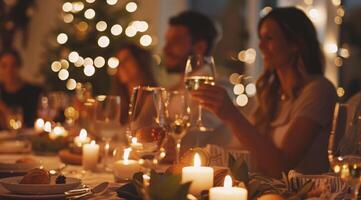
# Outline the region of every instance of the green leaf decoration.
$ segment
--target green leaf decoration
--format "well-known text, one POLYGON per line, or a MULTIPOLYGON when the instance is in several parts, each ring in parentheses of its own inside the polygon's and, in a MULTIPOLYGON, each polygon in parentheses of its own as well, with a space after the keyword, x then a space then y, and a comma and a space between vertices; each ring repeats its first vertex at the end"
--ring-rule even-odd
POLYGON ((236 160, 233 155, 229 154, 229 159, 228 166, 232 175, 233 178, 239 181, 244 182, 247 186, 249 182, 249 173, 248 166, 244 159, 240 159, 236 160))

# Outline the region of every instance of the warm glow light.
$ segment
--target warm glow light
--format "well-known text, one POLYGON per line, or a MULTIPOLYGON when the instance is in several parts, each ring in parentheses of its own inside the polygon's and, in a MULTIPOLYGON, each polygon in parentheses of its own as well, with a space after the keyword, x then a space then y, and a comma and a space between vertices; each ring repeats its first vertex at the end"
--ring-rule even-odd
POLYGON ((53 72, 57 72, 60 71, 61 67, 61 63, 59 61, 55 61, 51 64, 51 68, 53 72))
POLYGON ((248 48, 250 49, 240 51, 238 55, 238 59, 243 62, 245 62, 249 64, 251 64, 255 62, 256 58, 256 53, 255 49, 251 48, 248 48))
POLYGON ((92 9, 87 9, 84 13, 85 18, 89 19, 93 19, 95 16, 95 11, 92 9))
POLYGON ((138 143, 137 142, 137 138, 136 137, 132 137, 131 139, 131 143, 134 144, 138 143))
POLYGON ((83 21, 79 22, 77 25, 77 29, 78 27, 79 31, 83 32, 87 30, 89 26, 88 23, 87 23, 83 21))
POLYGON ((332 0, 333 5, 336 6, 340 6, 341 4, 341 0, 332 0))
POLYGON ((137 4, 134 2, 130 2, 126 4, 126 10, 129 12, 135 12, 137 9, 137 4))
POLYGON ((98 40, 98 45, 102 48, 106 48, 110 43, 110 41, 108 37, 106 36, 101 36, 98 40))
POLYGON ((340 48, 339 51, 339 55, 344 58, 349 58, 350 55, 348 49, 344 48, 340 48))
POLYGON ((52 128, 51 125, 51 124, 48 120, 46 123, 45 121, 44 127, 44 131, 50 133, 52 128))
POLYGON ((96 1, 94 0, 86 0, 87 3, 94 3, 96 1))
POLYGON ((310 17, 313 22, 317 22, 320 18, 320 14, 318 10, 314 8, 310 9, 308 13, 310 17))
POLYGON ((83 57, 79 56, 78 59, 74 64, 76 67, 80 67, 84 64, 84 60, 83 57))
POLYGON ((90 143, 90 145, 96 145, 96 141, 94 140, 93 139, 90 143))
POLYGON ((233 89, 234 94, 239 95, 244 93, 245 89, 244 85, 242 84, 236 84, 233 89))
POLYGON ((65 44, 67 42, 68 38, 68 37, 65 33, 62 33, 58 34, 57 38, 57 42, 60 44, 65 44))
POLYGON ((40 118, 36 120, 35 123, 35 127, 39 129, 43 129, 45 123, 43 119, 40 118))
POLYGON ((107 4, 111 5, 115 5, 118 1, 119 0, 107 0, 107 2, 106 0, 107 4))
POLYGON ((135 21, 132 23, 132 27, 133 25, 137 31, 141 32, 145 32, 149 27, 148 23, 144 21, 135 21))
POLYGON ((136 31, 135 27, 131 26, 128 26, 125 31, 125 33, 128 37, 132 37, 136 35, 137 31, 136 31))
POLYGON ((343 65, 343 61, 342 58, 338 57, 337 56, 334 60, 334 62, 337 67, 341 67, 343 65))
POLYGON ((112 58, 109 58, 107 63, 110 68, 117 68, 119 64, 119 60, 115 57, 110 57, 112 58))
POLYGON ((72 3, 68 2, 65 2, 62 7, 63 11, 66 12, 70 12, 73 8, 73 7, 72 3))
POLYGON ((340 87, 337 88, 337 93, 338 97, 343 97, 345 95, 345 91, 344 88, 340 87))
POLYGON ((239 95, 236 99, 236 103, 240 106, 242 107, 246 105, 247 105, 248 101, 248 99, 247 95, 243 94, 239 95))
POLYGON ((271 11, 272 11, 272 7, 267 6, 263 8, 260 12, 260 16, 262 17, 266 15, 271 11))
POLYGON ((71 23, 73 21, 74 17, 73 15, 69 13, 70 14, 65 14, 63 17, 64 22, 67 23, 71 23))
POLYGON ((69 79, 66 84, 66 88, 69 90, 74 90, 76 87, 76 81, 73 79, 69 79))
POLYGON ((82 140, 85 140, 87 137, 87 131, 85 129, 81 129, 79 134, 79 138, 82 140))
POLYGON ((93 61, 92 58, 88 57, 87 56, 84 60, 84 65, 83 63, 84 66, 89 65, 93 65, 93 61))
POLYGON ((341 7, 336 10, 338 11, 336 11, 338 16, 343 17, 345 13, 344 9, 341 7))
POLYGON ((73 63, 75 63, 79 58, 79 54, 75 51, 73 51, 69 54, 68 59, 69 61, 73 63))
POLYGON ((82 2, 78 1, 79 2, 73 2, 72 6, 73 8, 72 7, 72 12, 76 13, 79 12, 84 9, 84 4, 82 2))
POLYGON ((224 187, 229 188, 231 188, 233 183, 232 184, 232 180, 231 176, 227 175, 226 176, 224 180, 224 187))
POLYGON ((254 83, 250 83, 245 87, 245 91, 247 95, 251 97, 255 95, 256 93, 256 87, 254 83))
POLYGON ((304 2, 305 4, 310 6, 311 5, 313 4, 313 0, 304 0, 304 2))
POLYGON ((99 21, 96 25, 96 29, 101 32, 106 30, 107 26, 107 23, 104 21, 99 21))
POLYGON ((147 35, 143 35, 140 39, 140 43, 141 45, 146 47, 147 46, 151 45, 152 41, 152 40, 151 36, 147 35))
POLYGON ((69 72, 65 69, 61 69, 58 74, 58 77, 60 80, 64 80, 68 79, 69 75, 69 72))
POLYGON ((337 15, 334 19, 334 22, 339 25, 342 24, 342 17, 338 16, 337 15))
POLYGON ((200 157, 198 153, 195 153, 194 158, 194 167, 200 167, 201 165, 201 161, 200 157))
POLYGON ((326 52, 331 53, 337 53, 338 49, 337 45, 334 43, 329 43, 325 45, 325 48, 326 52))
POLYGON ((86 65, 83 70, 84 74, 89 77, 94 75, 95 73, 95 68, 91 65, 86 65))
POLYGON ((111 29, 111 33, 115 36, 117 36, 121 34, 123 30, 122 26, 118 24, 116 24, 112 26, 111 29))
POLYGON ((233 85, 234 83, 234 85, 238 83, 239 81, 240 74, 236 73, 232 73, 229 78, 229 80, 233 85))
POLYGON ((99 56, 94 59, 94 63, 95 67, 100 68, 102 68, 105 64, 105 59, 103 57, 99 56))
POLYGON ((123 161, 126 163, 128 163, 129 159, 128 161, 131 150, 131 148, 125 148, 124 151, 123 157, 123 161))
POLYGON ((62 59, 60 60, 61 66, 63 69, 68 69, 69 67, 69 62, 66 60, 64 59, 62 59))

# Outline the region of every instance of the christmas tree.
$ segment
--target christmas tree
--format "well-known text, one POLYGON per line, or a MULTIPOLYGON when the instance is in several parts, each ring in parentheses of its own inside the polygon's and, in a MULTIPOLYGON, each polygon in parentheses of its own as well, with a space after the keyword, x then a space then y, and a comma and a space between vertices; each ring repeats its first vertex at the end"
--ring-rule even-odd
POLYGON ((114 56, 118 47, 124 43, 131 41, 139 44, 145 47, 149 46, 152 42, 151 36, 147 35, 148 23, 144 21, 132 21, 132 14, 138 10, 138 2, 134 1, 102 0, 69 0, 62 3, 61 23, 50 40, 49 49, 47 53, 48 60, 45 69, 45 74, 47 81, 50 90, 74 90, 77 83, 91 82, 94 93, 98 94, 107 92, 109 88, 111 80, 111 76, 115 73, 119 63, 118 59, 114 56))

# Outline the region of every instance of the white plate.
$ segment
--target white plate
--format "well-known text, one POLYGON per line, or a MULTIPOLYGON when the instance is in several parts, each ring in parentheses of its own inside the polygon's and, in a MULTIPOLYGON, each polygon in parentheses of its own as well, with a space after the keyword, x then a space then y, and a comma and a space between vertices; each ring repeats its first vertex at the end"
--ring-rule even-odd
POLYGON ((14 155, 10 157, 8 156, 0 156, 0 171, 27 171, 31 169, 36 168, 40 166, 40 162, 35 158, 31 156, 16 156, 14 155), (26 157, 33 158, 34 162, 28 163, 16 163, 16 161, 26 157))
POLYGON ((2 197, 8 199, 19 199, 30 200, 53 199, 64 199, 67 197, 63 194, 59 194, 47 195, 28 195, 30 194, 24 195, 19 194, 5 193, 0 193, 0 197, 2 197))
POLYGON ((55 181, 56 177, 54 176, 51 177, 51 183, 49 184, 20 184, 19 181, 24 177, 22 176, 15 176, 17 177, 12 177, 8 178, 0 179, 0 183, 4 186, 3 187, 12 193, 17 194, 23 194, 42 195, 63 194, 64 192, 69 190, 74 189, 79 186, 81 182, 80 179, 67 177, 66 179, 66 183, 64 184, 56 184, 55 181))

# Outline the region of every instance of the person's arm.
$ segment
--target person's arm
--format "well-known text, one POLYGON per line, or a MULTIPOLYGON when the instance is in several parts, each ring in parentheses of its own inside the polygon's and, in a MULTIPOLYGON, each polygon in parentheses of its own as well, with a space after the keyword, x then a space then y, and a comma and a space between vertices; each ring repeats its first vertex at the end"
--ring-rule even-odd
POLYGON ((9 116, 10 112, 9 110, 3 101, 0 100, 0 130, 2 129, 6 129, 8 128, 7 123, 7 117, 9 116))
POLYGON ((274 177, 280 177, 282 172, 293 168, 301 160, 312 143, 313 138, 320 131, 321 127, 315 122, 303 117, 299 117, 294 120, 286 134, 285 142, 281 148, 277 148, 271 140, 270 138, 260 134, 252 124, 240 113, 226 94, 225 90, 222 87, 205 85, 198 90, 192 91, 191 95, 204 106, 213 112, 230 127, 232 131, 244 147, 251 152, 251 156, 257 163, 258 170, 266 175, 274 177))

